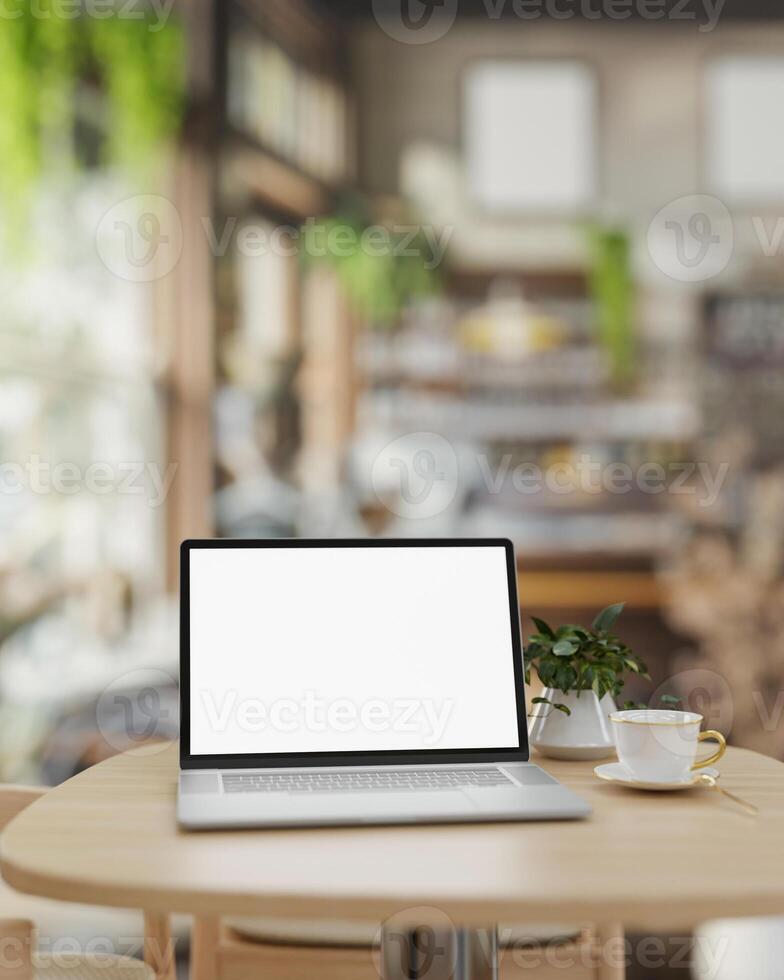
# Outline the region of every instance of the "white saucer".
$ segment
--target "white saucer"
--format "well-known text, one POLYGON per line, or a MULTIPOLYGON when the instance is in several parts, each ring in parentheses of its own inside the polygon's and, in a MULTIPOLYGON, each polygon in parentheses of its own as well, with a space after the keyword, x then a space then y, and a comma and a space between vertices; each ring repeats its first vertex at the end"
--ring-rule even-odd
POLYGON ((644 781, 636 779, 622 764, 617 762, 602 765, 595 767, 594 772, 600 779, 638 789, 658 791, 667 791, 687 789, 700 784, 702 775, 708 775, 714 778, 718 778, 719 772, 716 768, 706 767, 688 774, 682 780, 672 781, 644 781))

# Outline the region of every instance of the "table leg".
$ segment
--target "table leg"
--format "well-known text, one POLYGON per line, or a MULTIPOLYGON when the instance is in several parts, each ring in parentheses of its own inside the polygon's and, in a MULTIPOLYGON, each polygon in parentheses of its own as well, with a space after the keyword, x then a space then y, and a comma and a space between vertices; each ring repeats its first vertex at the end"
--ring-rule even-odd
POLYGON ((194 920, 191 936, 190 969, 191 980, 216 980, 218 973, 218 946, 220 938, 220 920, 216 917, 207 917, 197 916, 194 920))
POLYGON ((436 929, 429 927, 420 927, 408 930, 388 925, 382 930, 381 951, 382 980, 498 980, 498 952, 497 933, 495 929, 436 929))
POLYGON ((21 919, 0 919, 0 977, 4 980, 33 980, 35 973, 32 961, 32 952, 36 939, 33 921, 21 919))
POLYGON ((619 923, 613 923, 600 926, 596 930, 597 952, 597 980, 624 980, 626 974, 625 963, 625 934, 623 925, 619 923))
POLYGON ((151 913, 144 913, 144 961, 151 967, 155 974, 156 980, 175 980, 175 951, 174 942, 171 934, 169 916, 151 913))

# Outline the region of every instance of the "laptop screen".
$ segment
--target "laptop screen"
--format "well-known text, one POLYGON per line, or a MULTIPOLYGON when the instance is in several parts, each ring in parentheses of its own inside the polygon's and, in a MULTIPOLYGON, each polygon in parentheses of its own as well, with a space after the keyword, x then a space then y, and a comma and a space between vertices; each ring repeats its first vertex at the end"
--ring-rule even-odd
POLYGON ((376 545, 278 542, 257 546, 186 543, 183 624, 186 628, 183 669, 189 644, 189 675, 183 689, 184 707, 189 715, 190 756, 275 756, 318 753, 428 753, 461 750, 519 750, 525 731, 520 687, 519 636, 511 547, 501 541, 487 544, 416 545, 391 542, 376 545))

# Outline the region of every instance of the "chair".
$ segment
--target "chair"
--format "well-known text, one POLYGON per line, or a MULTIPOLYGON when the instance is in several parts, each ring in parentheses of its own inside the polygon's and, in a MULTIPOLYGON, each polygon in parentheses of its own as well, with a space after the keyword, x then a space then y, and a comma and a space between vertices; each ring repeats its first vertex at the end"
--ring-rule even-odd
MULTIPOLYGON (((379 980, 376 950, 378 927, 372 923, 356 921, 294 920, 279 918, 246 918, 228 917, 222 920, 200 919, 196 921, 191 949, 191 980, 245 980, 250 976, 262 976, 271 980, 311 980, 315 975, 321 980, 379 980)), ((600 955, 605 944, 618 940, 618 931, 566 926, 534 926, 527 929, 499 925, 499 980, 577 980, 623 980, 624 968, 612 959, 600 955)))
MULTIPOLYGON (((165 917, 145 916, 145 963, 132 957, 105 953, 85 954, 75 953, 71 949, 44 953, 37 950, 34 922, 27 918, 5 918, 0 915, 0 980, 174 980, 173 947, 169 940, 168 921, 165 917)), ((46 788, 0 785, 0 831, 20 812, 44 795, 46 788)), ((31 904, 20 894, 20 905, 31 904)))

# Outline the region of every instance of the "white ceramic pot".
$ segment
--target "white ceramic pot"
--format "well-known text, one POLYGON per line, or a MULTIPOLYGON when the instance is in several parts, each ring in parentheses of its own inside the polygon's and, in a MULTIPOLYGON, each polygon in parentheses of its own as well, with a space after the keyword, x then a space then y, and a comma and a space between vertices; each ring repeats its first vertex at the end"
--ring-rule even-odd
POLYGON ((566 693, 547 687, 541 695, 554 703, 565 704, 571 711, 570 716, 546 704, 536 704, 532 706, 529 730, 529 743, 542 755, 553 758, 575 760, 597 760, 607 758, 615 754, 614 736, 609 718, 610 713, 617 709, 611 694, 605 694, 600 701, 592 690, 566 693))

